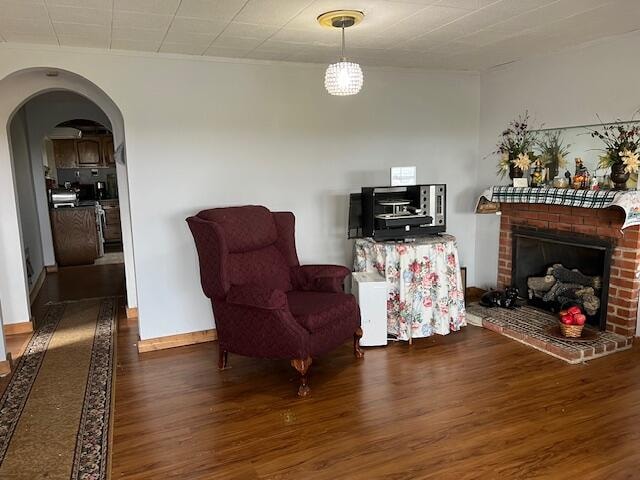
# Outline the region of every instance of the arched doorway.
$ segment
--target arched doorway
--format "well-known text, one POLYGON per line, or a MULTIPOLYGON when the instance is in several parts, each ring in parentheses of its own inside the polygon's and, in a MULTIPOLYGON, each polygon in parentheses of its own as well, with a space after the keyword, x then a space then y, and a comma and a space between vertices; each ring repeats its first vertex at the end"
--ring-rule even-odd
MULTIPOLYGON (((112 130, 121 212, 122 233, 127 293, 127 304, 130 309, 137 309, 137 297, 133 247, 132 242, 124 127, 124 119, 119 109, 107 94, 89 80, 74 73, 54 68, 43 67, 22 70, 11 74, 0 81, 0 123, 6 126, 0 130, 0 226, 0 263, 3 267, 0 271, 0 319, 4 325, 29 321, 31 317, 27 277, 18 209, 16 188, 9 134, 9 127, 16 112, 29 100, 44 93, 57 91, 74 93, 83 96, 99 107, 109 122, 112 130)), ((0 328, 0 361, 5 359, 4 337, 0 328)), ((41 185, 34 185, 38 191, 46 191, 44 176, 41 185)))

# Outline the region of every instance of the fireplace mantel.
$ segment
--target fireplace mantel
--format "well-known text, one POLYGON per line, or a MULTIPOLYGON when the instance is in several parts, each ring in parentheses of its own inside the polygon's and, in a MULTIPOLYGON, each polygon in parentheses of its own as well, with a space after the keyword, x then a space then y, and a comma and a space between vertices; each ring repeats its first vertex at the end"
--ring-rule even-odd
POLYGON ((577 207, 585 209, 603 209, 613 207, 617 207, 624 212, 624 218, 620 225, 619 229, 625 229, 632 226, 640 225, 640 191, 632 190, 626 191, 604 190, 583 190, 548 188, 519 187, 505 186, 493 186, 483 192, 476 207, 476 213, 487 213, 487 209, 482 207, 489 202, 495 204, 495 208, 489 211, 493 212, 499 209, 499 204, 521 204, 544 205, 571 207, 577 207))
MULTIPOLYGON (((610 272, 607 311, 607 330, 629 337, 635 336, 640 288, 640 219, 634 224, 628 225, 623 229, 627 217, 621 208, 590 208, 528 203, 501 203, 501 219, 499 243, 498 287, 503 288, 512 284, 512 233, 515 228, 521 227, 550 232, 576 233, 576 237, 589 236, 609 239, 613 247, 610 272)), ((631 193, 635 196, 640 192, 625 192, 625 196, 631 193)))

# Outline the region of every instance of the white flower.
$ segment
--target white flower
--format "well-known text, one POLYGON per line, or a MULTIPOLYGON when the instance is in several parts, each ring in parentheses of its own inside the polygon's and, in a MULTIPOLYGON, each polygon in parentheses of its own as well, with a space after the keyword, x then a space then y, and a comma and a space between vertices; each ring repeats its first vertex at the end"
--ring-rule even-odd
POLYGON ((619 152, 619 155, 622 159, 623 163, 625 166, 625 172, 630 173, 634 173, 638 172, 639 166, 639 157, 638 153, 629 151, 627 148, 623 152, 619 152))
POLYGON ((507 152, 503 152, 501 156, 500 160, 498 164, 498 172, 499 174, 504 176, 505 173, 509 171, 510 163, 509 159, 509 155, 507 152))
POLYGON ((519 168, 524 171, 528 170, 531 166, 531 162, 529 156, 525 153, 520 153, 517 158, 513 160, 513 163, 515 167, 519 168))
POLYGON ((558 159, 558 167, 561 168, 565 168, 566 164, 566 160, 564 156, 562 154, 558 154, 557 161, 558 159))

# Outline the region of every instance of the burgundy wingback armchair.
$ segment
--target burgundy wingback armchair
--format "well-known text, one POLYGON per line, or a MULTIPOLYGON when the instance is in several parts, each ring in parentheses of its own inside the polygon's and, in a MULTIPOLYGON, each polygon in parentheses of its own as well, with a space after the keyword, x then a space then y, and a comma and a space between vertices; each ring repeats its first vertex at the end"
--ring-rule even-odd
POLYGON ((290 360, 292 365, 300 374, 299 396, 309 395, 308 371, 314 356, 321 355, 340 345, 353 336, 354 353, 358 359, 364 356, 358 344, 362 333, 360 326, 360 312, 354 297, 343 292, 344 279, 351 272, 346 267, 330 265, 300 265, 296 252, 294 231, 295 217, 291 212, 272 212, 261 206, 244 206, 204 210, 186 220, 195 240, 199 259, 201 282, 205 295, 211 299, 219 341, 219 369, 226 368, 228 352, 254 357, 290 360))

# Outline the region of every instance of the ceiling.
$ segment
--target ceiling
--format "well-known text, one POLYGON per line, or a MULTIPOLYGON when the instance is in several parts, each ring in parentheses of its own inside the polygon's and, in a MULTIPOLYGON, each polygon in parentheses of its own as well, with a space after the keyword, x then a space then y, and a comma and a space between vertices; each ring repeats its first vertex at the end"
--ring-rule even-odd
POLYGON ((318 26, 315 17, 326 11, 345 8, 363 10, 366 16, 364 22, 346 31, 348 57, 362 64, 371 65, 446 69, 481 70, 536 54, 567 48, 587 42, 640 29, 640 0, 0 0, 0 41, 211 56, 325 63, 336 60, 339 55, 340 32, 318 26))

